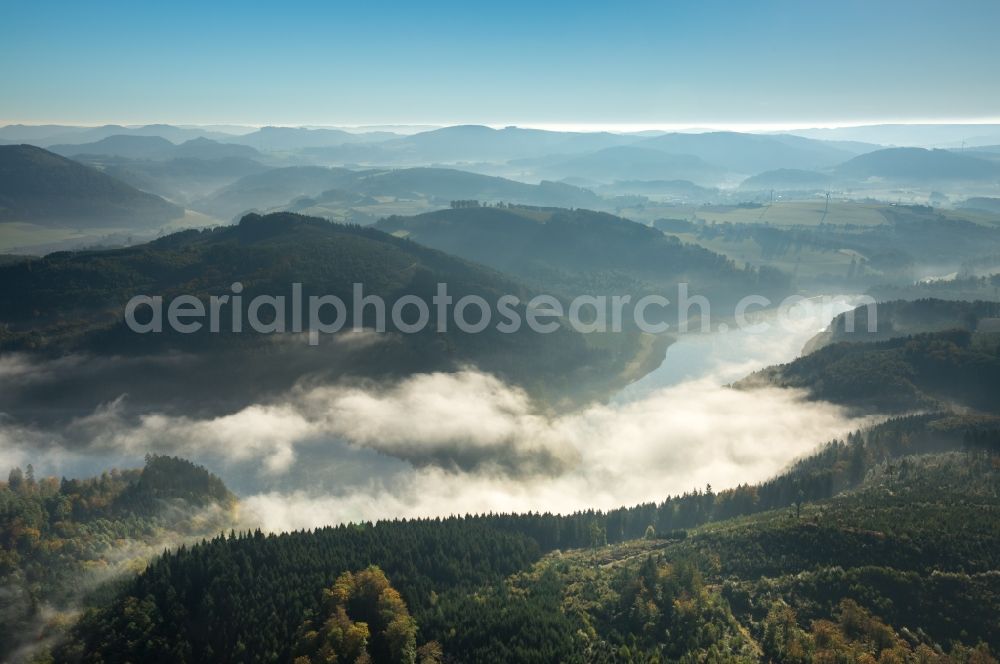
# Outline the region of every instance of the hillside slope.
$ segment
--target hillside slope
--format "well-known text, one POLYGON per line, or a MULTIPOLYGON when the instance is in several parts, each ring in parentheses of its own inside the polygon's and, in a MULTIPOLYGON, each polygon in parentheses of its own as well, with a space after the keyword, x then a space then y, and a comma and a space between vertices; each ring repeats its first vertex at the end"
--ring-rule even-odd
POLYGON ((955 329, 950 331, 921 334, 875 342, 841 342, 826 346, 786 364, 762 370, 740 382, 739 386, 750 387, 763 384, 806 389, 815 398, 877 412, 910 412, 930 408, 952 407, 960 411, 971 410, 996 414, 1000 412, 1000 341, 995 334, 972 334, 967 330, 955 329))
POLYGON ((948 300, 932 298, 923 298, 914 300, 899 300, 877 303, 871 307, 861 306, 835 317, 827 328, 810 340, 805 349, 806 354, 830 344, 847 341, 857 341, 870 342, 931 332, 959 329, 975 332, 983 320, 1000 317, 1000 302, 948 300))
POLYGON ((180 458, 150 455, 142 469, 111 470, 98 477, 83 479, 36 478, 31 466, 11 469, 6 482, 0 481, 0 609, 0 657, 5 661, 20 661, 10 656, 19 647, 35 647, 59 635, 74 618, 80 606, 97 601, 121 580, 129 578, 149 560, 162 552, 164 547, 211 536, 234 523, 236 499, 219 478, 204 469, 180 458))
POLYGON ((1000 599, 997 470, 997 422, 945 426, 935 435, 927 417, 898 421, 833 443, 771 482, 714 493, 711 488, 653 504, 604 513, 489 515, 351 525, 270 536, 257 532, 216 540, 161 557, 100 610, 85 616, 68 645, 57 651, 56 661, 131 661, 169 656, 191 662, 238 658, 253 661, 289 660, 291 651, 316 640, 305 632, 339 576, 378 564, 414 617, 424 662, 535 662, 692 661, 801 662, 812 656, 856 663, 884 655, 896 661, 993 662, 1000 640, 994 617, 1000 599), (961 447, 962 431, 985 426, 993 447, 961 447))
POLYGON ((711 304, 721 309, 749 292, 775 295, 787 287, 787 279, 778 272, 745 270, 737 267, 723 256, 693 245, 683 244, 675 238, 654 229, 610 214, 583 210, 540 209, 520 206, 451 209, 410 217, 389 217, 376 224, 377 228, 490 266, 544 288, 565 293, 573 297, 583 294, 676 294, 679 282, 690 282, 690 290, 712 296, 711 304))
POLYGON ((993 180, 1000 176, 1000 165, 984 160, 970 157, 947 150, 915 148, 888 148, 855 157, 833 169, 837 176, 858 179, 881 178, 886 180, 920 182, 970 181, 993 180))
POLYGON ((182 209, 154 195, 142 192, 101 172, 42 149, 27 145, 0 146, 0 221, 29 221, 38 224, 104 228, 113 226, 154 227, 183 215, 182 209))
POLYGON ((538 205, 602 207, 606 204, 601 197, 588 190, 561 183, 543 181, 537 186, 502 178, 444 168, 375 169, 353 170, 309 166, 281 168, 247 176, 193 204, 196 209, 224 218, 252 209, 265 211, 302 202, 292 200, 298 197, 321 199, 326 191, 344 191, 365 196, 405 200, 424 200, 437 207, 445 207, 455 200, 503 201, 538 205))
POLYGON ((752 174, 775 169, 815 169, 834 165, 852 156, 852 152, 827 142, 790 135, 767 135, 730 132, 707 132, 703 133, 672 133, 642 141, 641 146, 678 154, 689 154, 739 173, 752 174))
MULTIPOLYGON (((184 402, 197 409, 220 403, 243 403, 255 394, 281 392, 306 375, 322 380, 348 376, 381 378, 474 365, 521 385, 558 394, 602 392, 629 379, 622 372, 640 355, 662 353, 664 345, 649 345, 636 334, 583 335, 564 325, 551 334, 539 334, 522 325, 514 334, 496 330, 502 319, 496 308, 499 296, 509 294, 521 298, 516 310, 523 319, 525 303, 535 294, 509 276, 377 230, 333 224, 324 220, 286 213, 264 216, 248 215, 238 225, 203 231, 186 231, 127 249, 55 253, 41 259, 0 266, 0 348, 49 357, 69 352, 128 357, 161 365, 162 358, 181 351, 182 356, 146 376, 101 365, 102 379, 90 377, 91 390, 59 392, 44 405, 54 407, 63 398, 70 404, 110 402, 126 391, 134 401, 184 402), (318 346, 307 345, 305 335, 296 334, 291 303, 285 309, 284 334, 233 333, 231 306, 223 308, 219 333, 209 333, 207 323, 196 333, 137 334, 124 326, 124 304, 136 294, 161 295, 167 303, 177 295, 192 294, 206 301, 211 295, 232 295, 231 284, 243 283, 242 320, 248 320, 245 308, 256 295, 284 296, 290 303, 292 283, 301 283, 303 303, 312 295, 335 295, 348 305, 341 334, 320 336, 318 346), (446 334, 437 332, 438 310, 431 303, 441 282, 455 299, 474 293, 492 305, 492 322, 481 334, 461 332, 450 318, 446 334), (399 334, 388 315, 394 302, 404 295, 420 297, 430 308, 428 323, 418 334, 399 334), (379 324, 375 309, 368 306, 357 320, 351 303, 354 283, 385 300, 385 334, 348 335, 355 325, 371 329, 379 324), (198 369, 205 377, 192 387, 189 372, 198 369)), ((41 395, 32 396, 12 388, 3 395, 4 409, 25 414, 40 406, 41 395)))
POLYGON ((633 145, 621 145, 584 154, 533 160, 529 159, 513 162, 533 167, 536 173, 553 179, 580 178, 607 183, 623 180, 689 180, 703 186, 714 185, 726 178, 726 170, 695 155, 684 153, 679 154, 633 145))
POLYGON ((89 156, 110 156, 134 159, 156 160, 175 159, 259 159, 265 156, 250 146, 230 143, 223 143, 201 136, 176 144, 160 136, 129 134, 116 134, 91 143, 54 145, 48 150, 68 157, 89 156))

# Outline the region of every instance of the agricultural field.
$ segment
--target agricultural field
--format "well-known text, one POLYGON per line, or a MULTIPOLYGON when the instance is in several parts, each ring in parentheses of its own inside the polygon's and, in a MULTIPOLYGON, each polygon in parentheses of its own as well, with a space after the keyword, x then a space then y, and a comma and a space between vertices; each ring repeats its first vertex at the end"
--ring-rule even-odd
POLYGON ((185 215, 166 224, 160 229, 131 231, 113 227, 97 227, 79 228, 45 225, 23 222, 0 222, 0 253, 17 253, 41 255, 54 251, 69 250, 99 246, 118 246, 147 241, 161 234, 187 229, 219 225, 224 223, 213 217, 190 210, 185 210, 185 215))
POLYGON ((670 218, 711 223, 770 224, 776 226, 816 226, 822 224, 864 226, 877 226, 887 222, 881 211, 887 206, 883 203, 874 203, 831 200, 827 211, 825 199, 802 201, 777 201, 772 204, 708 205, 698 206, 648 205, 641 208, 626 208, 619 211, 622 216, 640 221, 650 221, 660 218, 670 218))

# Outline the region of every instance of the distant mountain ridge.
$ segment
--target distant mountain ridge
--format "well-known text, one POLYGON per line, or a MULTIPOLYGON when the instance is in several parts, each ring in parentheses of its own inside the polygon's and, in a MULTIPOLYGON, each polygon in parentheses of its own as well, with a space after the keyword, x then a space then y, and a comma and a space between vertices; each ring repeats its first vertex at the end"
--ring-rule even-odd
POLYGON ((108 174, 138 189, 161 196, 175 203, 186 206, 213 193, 243 177, 269 170, 271 168, 252 159, 233 157, 207 159, 199 158, 174 158, 161 160, 133 159, 111 156, 92 156, 80 155, 80 161, 96 167, 108 174))
POLYGON ((281 151, 340 146, 346 144, 376 142, 395 138, 399 135, 390 132, 380 131, 357 133, 338 129, 320 128, 313 129, 297 127, 282 127, 268 126, 237 137, 230 137, 227 142, 251 147, 260 150, 281 151))
POLYGON ((64 156, 73 157, 81 155, 107 155, 137 159, 162 160, 184 158, 213 159, 233 158, 254 159, 264 159, 263 155, 251 146, 232 143, 224 143, 204 137, 193 138, 178 145, 160 136, 128 135, 113 135, 92 143, 52 145, 49 150, 64 156))
POLYGON ((60 144, 49 146, 49 151, 68 157, 79 155, 111 155, 129 158, 150 159, 166 158, 176 147, 172 142, 159 136, 121 135, 116 134, 91 143, 75 144, 60 144))
POLYGON ((879 178, 894 180, 925 182, 930 181, 980 181, 1000 178, 1000 164, 968 156, 947 150, 916 148, 887 148, 855 157, 835 167, 832 172, 838 176, 858 179, 879 178))
POLYGON ((222 218, 229 218, 252 209, 266 211, 291 204, 298 197, 318 197, 328 190, 340 190, 368 196, 392 196, 401 198, 424 197, 446 207, 452 200, 470 199, 568 207, 574 206, 601 207, 604 199, 589 190, 562 183, 544 181, 535 185, 498 177, 445 168, 374 169, 358 170, 312 166, 298 166, 275 169, 247 176, 195 203, 191 207, 222 218))
POLYGON ((814 189, 827 187, 833 182, 833 178, 828 174, 815 171, 796 169, 787 169, 783 168, 764 172, 747 178, 741 183, 740 188, 745 190, 768 189, 794 190, 799 189, 814 189))
POLYGON ((638 145, 676 154, 687 154, 694 155, 707 162, 738 173, 753 174, 776 169, 815 169, 835 165, 855 155, 856 151, 835 147, 821 141, 790 135, 769 135, 732 132, 674 133, 644 140, 638 145))
POLYGON ((10 125, 0 128, 0 138, 9 138, 19 143, 24 142, 45 147, 58 144, 94 142, 115 135, 152 136, 161 137, 174 143, 180 143, 194 138, 203 137, 214 139, 225 139, 233 136, 225 132, 201 127, 182 127, 164 124, 151 124, 139 126, 105 125, 96 127, 59 125, 10 125))
POLYGON ((574 156, 557 156, 534 160, 521 160, 514 162, 532 169, 536 174, 554 179, 573 178, 583 178, 609 184, 620 180, 688 180, 702 186, 714 184, 726 178, 726 169, 710 163, 695 155, 672 153, 652 148, 633 145, 622 145, 574 156))
POLYGON ((1000 124, 879 124, 851 127, 798 129, 791 132, 798 135, 822 140, 845 141, 859 141, 887 146, 958 147, 964 142, 970 146, 987 145, 1000 143, 1000 124))
POLYGON ((340 176, 350 173, 347 169, 329 168, 318 166, 292 166, 268 170, 243 177, 202 199, 192 203, 192 207, 221 219, 230 219, 242 213, 252 210, 265 211, 291 202, 296 197, 314 195, 336 187, 340 176))

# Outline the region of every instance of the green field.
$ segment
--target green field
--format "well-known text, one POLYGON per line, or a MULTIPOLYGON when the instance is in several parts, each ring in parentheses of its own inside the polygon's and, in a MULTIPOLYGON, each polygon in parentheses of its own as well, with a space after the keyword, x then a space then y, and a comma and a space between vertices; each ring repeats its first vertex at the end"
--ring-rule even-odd
POLYGON ((779 201, 770 205, 752 206, 710 205, 696 206, 648 205, 643 208, 627 208, 620 211, 621 216, 644 221, 650 221, 660 218, 671 218, 712 223, 766 223, 777 226, 814 226, 821 223, 843 225, 873 226, 883 224, 886 220, 881 211, 886 204, 843 201, 831 201, 824 217, 825 201, 821 200, 804 201, 779 201))
MULTIPOLYGON (((777 201, 772 204, 718 205, 678 205, 651 203, 641 207, 622 208, 619 212, 620 216, 649 223, 657 219, 667 218, 712 223, 755 224, 769 224, 775 226, 815 226, 821 223, 836 225, 875 226, 888 222, 882 211, 896 209, 896 204, 880 202, 831 200, 825 215, 826 204, 824 200, 777 201)), ((935 208, 933 213, 939 213, 950 219, 967 221, 986 226, 1000 226, 1000 214, 978 210, 935 208)))
POLYGON ((377 202, 366 205, 349 205, 327 204, 320 203, 306 208, 296 209, 298 213, 320 217, 343 223, 356 223, 367 224, 392 215, 411 216, 442 209, 448 205, 438 204, 426 198, 406 199, 385 196, 374 198, 377 202))
POLYGON ((13 253, 42 254, 58 250, 67 250, 97 245, 112 245, 129 244, 153 239, 161 230, 165 233, 174 232, 188 228, 204 227, 222 224, 221 220, 187 209, 184 216, 155 229, 144 228, 132 229, 120 227, 107 227, 79 228, 43 225, 25 222, 0 222, 0 253, 13 253))
MULTIPOLYGON (((54 228, 19 222, 0 223, 0 252, 11 253, 29 249, 34 246, 60 242, 82 241, 94 233, 101 233, 101 231, 85 231, 78 229, 54 228)), ((113 232, 109 228, 104 232, 113 232)))
POLYGON ((766 265, 777 268, 789 274, 807 277, 817 277, 826 275, 845 276, 853 260, 862 256, 856 252, 846 249, 825 251, 804 246, 798 246, 782 255, 765 257, 763 247, 757 242, 749 238, 736 241, 728 240, 724 237, 710 238, 700 238, 695 233, 677 233, 677 237, 685 242, 702 246, 710 250, 724 255, 733 260, 739 265, 746 263, 756 266, 766 265))

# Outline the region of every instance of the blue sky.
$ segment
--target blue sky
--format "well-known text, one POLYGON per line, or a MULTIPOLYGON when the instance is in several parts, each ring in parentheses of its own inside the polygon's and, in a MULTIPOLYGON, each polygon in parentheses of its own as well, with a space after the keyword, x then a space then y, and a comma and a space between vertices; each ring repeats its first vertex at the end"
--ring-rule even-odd
POLYGON ((309 124, 468 123, 540 125, 629 125, 836 124, 908 120, 995 119, 1000 117, 1000 1, 743 2, 381 2, 185 3, 55 3, 0 0, 0 122, 309 124))

